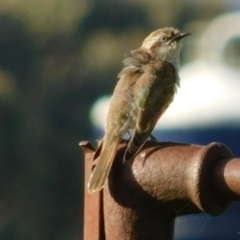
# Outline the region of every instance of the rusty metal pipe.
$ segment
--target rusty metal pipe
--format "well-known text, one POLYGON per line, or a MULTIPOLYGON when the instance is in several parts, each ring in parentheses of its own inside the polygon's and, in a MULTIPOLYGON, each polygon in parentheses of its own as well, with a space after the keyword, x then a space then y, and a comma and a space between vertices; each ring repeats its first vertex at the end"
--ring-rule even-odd
MULTIPOLYGON (((176 216, 193 213, 204 212, 208 213, 212 215, 217 215, 225 211, 229 206, 232 200, 239 200, 240 186, 239 167, 239 160, 234 159, 229 149, 224 145, 217 143, 212 143, 206 146, 172 143, 147 142, 139 153, 135 159, 123 164, 122 158, 126 145, 125 141, 120 145, 115 159, 106 185, 103 192, 90 195, 85 192, 85 240, 112 240, 110 239, 121 240, 164 239, 168 240, 173 238, 174 220, 176 216)), ((91 172, 94 150, 89 143, 85 142, 81 144, 85 151, 85 160, 86 184, 91 172)))
POLYGON ((213 184, 217 194, 222 197, 231 201, 240 201, 240 158, 229 158, 231 159, 226 158, 219 161, 218 166, 214 169, 213 176, 213 184))

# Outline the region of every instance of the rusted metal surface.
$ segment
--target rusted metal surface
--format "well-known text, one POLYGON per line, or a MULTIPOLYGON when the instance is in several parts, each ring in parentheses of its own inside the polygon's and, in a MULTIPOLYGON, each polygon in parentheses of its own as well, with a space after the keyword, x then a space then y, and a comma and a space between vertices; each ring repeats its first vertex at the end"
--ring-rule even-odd
MULTIPOLYGON (((171 143, 147 142, 139 153, 136 158, 124 164, 122 162, 122 158, 126 145, 125 141, 120 146, 113 164, 108 180, 102 192, 100 193, 89 194, 85 190, 85 231, 84 240, 153 240, 157 239, 168 240, 173 238, 174 220, 176 216, 193 213, 204 212, 213 215, 217 215, 225 211, 229 206, 233 200, 239 200, 240 190, 240 159, 234 159, 229 149, 224 145, 217 143, 212 143, 206 146, 171 143)), ((85 189, 90 175, 93 160, 94 148, 88 143, 84 143, 85 159, 85 171, 86 175, 85 180, 85 189)))
MULTIPOLYGON (((98 192, 95 194, 88 194, 87 190, 87 186, 85 186, 84 195, 84 239, 89 240, 104 240, 105 238, 104 234, 103 217, 103 211, 102 192, 98 192)), ((85 141, 79 144, 83 149, 84 150, 85 158, 85 185, 86 185, 90 176, 92 169, 92 162, 95 151, 89 142, 85 141)))
POLYGON ((213 179, 213 183, 217 193, 221 196, 232 201, 240 201, 240 159, 238 158, 227 158, 221 160, 218 165, 214 170, 213 179))

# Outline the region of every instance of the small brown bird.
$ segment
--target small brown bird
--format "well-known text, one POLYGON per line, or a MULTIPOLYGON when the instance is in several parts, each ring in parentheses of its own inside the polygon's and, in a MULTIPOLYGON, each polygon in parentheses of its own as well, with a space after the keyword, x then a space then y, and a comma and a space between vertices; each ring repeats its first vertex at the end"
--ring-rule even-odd
POLYGON ((178 70, 181 45, 181 39, 190 33, 182 33, 178 30, 170 27, 166 27, 152 32, 143 42, 141 47, 136 50, 131 51, 131 54, 123 61, 124 67, 118 76, 119 80, 114 91, 109 110, 105 130, 105 134, 101 146, 100 156, 96 159, 97 163, 88 183, 88 192, 90 193, 98 191, 102 189, 110 170, 116 153, 117 147, 124 134, 130 129, 134 129, 134 133, 127 147, 123 161, 126 161, 134 157, 151 135, 152 132, 157 122, 173 100, 179 81, 178 70))

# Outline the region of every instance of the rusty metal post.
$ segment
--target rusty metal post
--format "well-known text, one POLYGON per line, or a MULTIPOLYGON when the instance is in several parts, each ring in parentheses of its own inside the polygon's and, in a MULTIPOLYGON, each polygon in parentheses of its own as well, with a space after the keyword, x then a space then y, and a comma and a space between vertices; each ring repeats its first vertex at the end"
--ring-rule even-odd
POLYGON ((82 146, 84 150, 85 156, 85 179, 84 200, 84 240, 104 240, 105 238, 104 224, 103 213, 103 209, 102 192, 98 192, 94 194, 88 194, 87 189, 87 183, 91 173, 92 172, 93 162, 92 162, 95 151, 91 144, 90 143, 86 141, 80 143, 80 146, 82 146))
MULTIPOLYGON (((173 238, 174 221, 176 216, 193 213, 204 212, 213 215, 217 215, 223 213, 230 205, 233 200, 240 200, 240 159, 234 159, 229 149, 224 145, 217 143, 212 143, 206 146, 182 144, 178 143, 169 143, 147 142, 139 153, 135 159, 123 164, 122 158, 126 145, 124 141, 120 146, 115 159, 106 185, 101 193, 96 193, 89 195, 85 190, 85 223, 84 240, 158 240, 169 240, 173 238)), ((82 142, 81 145, 85 152, 85 189, 92 169, 94 150, 88 142, 82 142)))

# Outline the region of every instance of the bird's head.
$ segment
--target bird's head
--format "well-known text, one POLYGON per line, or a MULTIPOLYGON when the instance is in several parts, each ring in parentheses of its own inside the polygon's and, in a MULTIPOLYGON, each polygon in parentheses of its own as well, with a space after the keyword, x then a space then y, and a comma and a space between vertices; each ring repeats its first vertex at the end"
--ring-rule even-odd
POLYGON ((167 28, 162 28, 157 30, 153 32, 144 40, 142 44, 142 48, 148 52, 153 56, 161 60, 170 62, 174 65, 178 65, 179 61, 179 57, 182 44, 181 43, 181 39, 187 36, 191 34, 187 33, 182 33, 177 29, 170 27, 165 27, 167 28))

